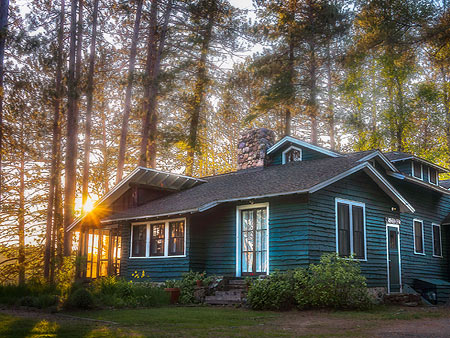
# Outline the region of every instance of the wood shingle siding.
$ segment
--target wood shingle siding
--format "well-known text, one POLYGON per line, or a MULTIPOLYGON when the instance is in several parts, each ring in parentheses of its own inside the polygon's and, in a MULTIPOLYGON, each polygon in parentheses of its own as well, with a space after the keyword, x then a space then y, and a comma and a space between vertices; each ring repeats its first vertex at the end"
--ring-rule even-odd
POLYGON ((323 252, 336 252, 336 224, 335 197, 353 201, 365 203, 366 217, 366 239, 367 261, 361 261, 361 270, 368 280, 368 285, 372 287, 386 287, 387 283, 386 231, 385 217, 399 217, 399 214, 391 211, 391 207, 397 206, 365 173, 356 173, 338 182, 311 195, 309 205, 310 211, 312 216, 310 226, 309 247, 309 255, 312 262, 318 262, 323 252))
MULTIPOLYGON (((132 276, 136 270, 140 275, 144 269, 145 273, 145 279, 138 279, 135 281, 142 281, 150 279, 157 282, 164 281, 171 279, 178 279, 184 273, 189 271, 189 257, 190 249, 189 240, 186 241, 186 257, 167 257, 145 258, 130 258, 130 252, 129 254, 130 245, 131 223, 127 222, 127 223, 122 224, 122 248, 121 275, 130 280, 134 280, 132 276)), ((186 234, 188 240, 190 234, 188 221, 188 225, 186 228, 186 234)))

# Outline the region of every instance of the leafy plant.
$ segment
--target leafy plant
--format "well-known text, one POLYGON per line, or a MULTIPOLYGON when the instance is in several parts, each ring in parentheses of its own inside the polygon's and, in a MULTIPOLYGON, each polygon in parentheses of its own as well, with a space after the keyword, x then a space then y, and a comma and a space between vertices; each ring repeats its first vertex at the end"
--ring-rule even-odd
POLYGON ((284 273, 276 272, 266 278, 250 281, 250 286, 247 299, 252 309, 257 310, 286 310, 292 307, 294 303, 294 280, 292 271, 284 273))
POLYGON ((67 302, 67 306, 70 308, 83 309, 89 309, 93 307, 94 307, 94 298, 91 292, 86 288, 78 288, 70 295, 67 302))
POLYGON ((372 303, 367 290, 366 279, 361 273, 359 263, 353 260, 345 259, 339 257, 335 254, 326 254, 322 256, 319 264, 311 264, 308 269, 299 269, 294 272, 295 288, 295 298, 299 308, 324 308, 347 309, 360 309, 369 307, 372 303))

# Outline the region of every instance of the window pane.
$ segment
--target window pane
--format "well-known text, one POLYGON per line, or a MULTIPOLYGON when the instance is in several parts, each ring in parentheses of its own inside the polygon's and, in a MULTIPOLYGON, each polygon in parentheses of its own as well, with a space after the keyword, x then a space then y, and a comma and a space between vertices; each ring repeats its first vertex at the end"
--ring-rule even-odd
POLYGON ((152 224, 151 226, 150 237, 150 256, 164 256, 164 252, 165 230, 165 225, 166 224, 163 223, 159 224, 152 224))
POLYGON ((439 256, 443 255, 442 254, 441 249, 441 241, 440 226, 434 225, 433 226, 433 251, 434 255, 439 256))
POLYGON ((429 174, 430 172, 430 177, 429 179, 431 183, 436 184, 437 184, 437 171, 434 169, 430 168, 429 174))
POLYGON ((350 254, 350 233, 349 210, 349 205, 338 203, 338 251, 340 256, 344 256, 348 257, 350 254))
POLYGON ((423 247, 422 228, 422 223, 417 221, 414 221, 414 225, 415 241, 415 251, 418 253, 423 253, 423 247))
POLYGON ((414 176, 417 178, 422 178, 422 167, 421 163, 417 162, 413 162, 414 172, 414 176))
POLYGON ((289 151, 285 154, 285 162, 301 161, 301 153, 299 150, 293 149, 289 151))
POLYGON ((144 257, 146 254, 146 230, 147 226, 145 225, 135 225, 137 226, 133 226, 132 243, 132 257, 144 257))
POLYGON ((353 247, 355 258, 361 259, 365 259, 364 240, 364 231, 363 208, 358 206, 352 206, 353 231, 353 247))
POLYGON ((175 222, 170 222, 169 225, 169 255, 184 255, 184 238, 185 234, 184 227, 184 221, 177 221, 175 222))

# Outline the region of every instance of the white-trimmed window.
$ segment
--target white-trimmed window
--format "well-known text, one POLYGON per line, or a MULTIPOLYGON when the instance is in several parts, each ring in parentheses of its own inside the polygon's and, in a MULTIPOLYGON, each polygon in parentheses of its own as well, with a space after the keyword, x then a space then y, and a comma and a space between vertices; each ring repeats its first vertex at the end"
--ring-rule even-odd
POLYGON ((433 184, 434 185, 438 185, 439 183, 439 178, 438 171, 436 169, 429 167, 428 170, 428 179, 429 183, 433 184))
POLYGON ((432 232, 433 252, 433 256, 438 257, 442 257, 442 250, 441 231, 441 226, 438 224, 433 223, 432 226, 432 232))
POLYGON ((183 217, 182 219, 174 219, 132 224, 130 258, 142 257, 152 258, 163 257, 184 257, 186 254, 186 221, 183 217))
POLYGON ((337 253, 342 257, 348 257, 353 256, 355 259, 366 260, 366 235, 365 212, 365 204, 363 203, 340 199, 336 199, 336 237, 337 253))
POLYGON ((423 168, 422 163, 421 163, 417 161, 412 161, 412 176, 421 180, 423 180, 423 168))
POLYGON ((424 235, 423 222, 422 220, 414 219, 413 222, 413 228, 414 248, 414 253, 417 254, 425 254, 424 245, 424 235))
POLYGON ((291 162, 302 161, 302 149, 294 146, 291 146, 282 152, 282 164, 285 164, 291 162))

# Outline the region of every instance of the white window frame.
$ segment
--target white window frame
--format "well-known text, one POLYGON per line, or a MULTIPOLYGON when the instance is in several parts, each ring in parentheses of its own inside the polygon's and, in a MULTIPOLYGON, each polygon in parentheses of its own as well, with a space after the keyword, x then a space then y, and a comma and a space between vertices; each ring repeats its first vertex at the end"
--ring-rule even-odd
POLYGON ((442 238, 441 225, 437 223, 432 223, 431 231, 432 233, 432 241, 433 253, 432 251, 433 257, 439 258, 443 258, 442 245, 442 238), (439 236, 440 242, 439 240, 440 250, 441 255, 435 255, 434 235, 434 228, 436 225, 439 229, 439 236))
POLYGON ((270 272, 269 266, 270 268, 270 246, 269 248, 270 229, 269 202, 265 202, 267 203, 262 203, 242 205, 236 207, 236 277, 241 277, 241 261, 242 257, 241 248, 241 219, 240 215, 242 210, 254 209, 259 208, 266 208, 267 222, 267 236, 266 240, 267 254, 266 261, 267 267, 266 265, 267 276, 270 272))
POLYGON ((413 229, 413 240, 414 250, 414 254, 419 255, 426 255, 425 253, 425 249, 424 230, 424 224, 423 220, 417 219, 413 219, 412 225, 413 229), (417 252, 416 249, 415 236, 416 238, 415 229, 415 222, 417 222, 421 223, 422 227, 422 246, 423 252, 417 252))
POLYGON ((186 257, 186 253, 187 231, 188 227, 187 223, 186 218, 177 218, 175 219, 159 220, 155 221, 134 223, 131 224, 130 243, 129 259, 155 259, 179 258, 186 257), (177 221, 184 221, 184 255, 169 255, 169 223, 177 221), (164 232, 165 230, 164 245, 164 255, 160 256, 150 256, 150 232, 152 224, 160 224, 163 223, 165 224, 164 232), (136 257, 132 256, 133 231, 133 227, 139 225, 146 225, 146 255, 142 257, 136 257))
POLYGON ((292 145, 282 152, 282 164, 284 164, 289 163, 286 160, 286 155, 289 151, 294 150, 296 150, 300 152, 300 160, 297 162, 303 161, 303 152, 301 148, 297 147, 292 145))
POLYGON ((417 160, 417 163, 419 163, 421 168, 421 173, 420 178, 415 176, 415 174, 414 165, 415 161, 411 161, 412 171, 412 177, 413 177, 417 179, 423 180, 424 179, 423 175, 424 177, 423 168, 423 164, 419 162, 417 160))
POLYGON ((439 186, 439 174, 437 170, 435 169, 433 167, 433 170, 435 170, 436 176, 436 183, 432 183, 431 180, 431 169, 432 168, 428 167, 428 182, 433 185, 439 186))
POLYGON ((350 257, 345 259, 350 259, 358 261, 367 261, 367 244, 366 221, 366 212, 365 203, 361 202, 355 201, 339 198, 335 198, 335 215, 336 237, 336 252, 339 256, 339 239, 338 216, 338 203, 346 204, 350 206, 349 211, 350 233, 350 251, 352 256, 354 254, 353 231, 353 218, 352 207, 354 206, 363 207, 363 218, 364 240, 364 258, 352 258, 350 257))

